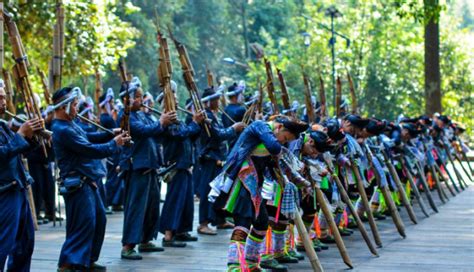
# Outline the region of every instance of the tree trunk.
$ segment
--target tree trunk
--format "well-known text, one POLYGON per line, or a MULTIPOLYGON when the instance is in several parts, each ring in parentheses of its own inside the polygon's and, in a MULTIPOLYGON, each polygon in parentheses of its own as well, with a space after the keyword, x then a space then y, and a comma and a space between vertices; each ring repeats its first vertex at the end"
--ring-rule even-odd
POLYGON ((425 62, 425 110, 426 114, 430 115, 436 112, 442 113, 441 98, 441 91, 440 66, 439 47, 440 43, 439 36, 439 13, 434 11, 438 5, 438 0, 424 0, 425 14, 425 36, 425 56, 424 54, 425 62))

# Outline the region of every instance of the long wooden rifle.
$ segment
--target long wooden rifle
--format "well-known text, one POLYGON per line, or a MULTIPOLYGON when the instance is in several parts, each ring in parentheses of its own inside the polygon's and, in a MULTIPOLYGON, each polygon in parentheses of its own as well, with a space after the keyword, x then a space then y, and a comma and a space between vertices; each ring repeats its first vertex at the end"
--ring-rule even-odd
POLYGON ((4 82, 6 95, 7 105, 7 109, 11 112, 15 114, 16 113, 16 109, 14 101, 14 93, 13 88, 11 84, 11 79, 10 74, 7 70, 3 69, 2 70, 3 78, 4 82))
POLYGON ((273 78, 273 74, 271 65, 270 61, 268 61, 265 57, 264 61, 266 70, 267 80, 266 85, 267 93, 273 108, 273 115, 278 115, 280 114, 278 104, 275 95, 275 90, 273 78))
POLYGON ((313 105, 311 98, 311 83, 307 75, 305 74, 303 74, 304 86, 304 93, 305 101, 306 111, 308 118, 308 124, 312 124, 314 122, 315 118, 315 113, 313 105))
MULTIPOLYGON (((15 61, 14 72, 17 86, 23 96, 25 103, 25 108, 29 118, 42 118, 40 108, 33 96, 33 90, 29 79, 27 58, 16 23, 12 20, 12 15, 3 10, 4 20, 12 50, 13 57, 15 61)), ((43 138, 38 138, 39 141, 42 147, 45 156, 47 157, 47 153, 45 145, 47 141, 43 138)), ((45 128, 43 123, 43 125, 43 131, 45 128)))
POLYGON ((280 83, 281 91, 281 98, 283 105, 284 109, 289 110, 291 107, 289 99, 289 96, 286 83, 282 73, 280 69, 277 68, 277 75, 280 83))
POLYGON ((53 48, 52 73, 50 85, 51 88, 50 93, 53 93, 61 88, 62 77, 62 73, 64 62, 64 36, 65 20, 64 9, 62 1, 58 0, 56 4, 56 23, 54 27, 53 48))
POLYGON ((119 67, 120 76, 122 84, 125 90, 125 94, 123 100, 124 112, 122 118, 120 122, 120 128, 124 131, 128 133, 130 136, 130 121, 129 121, 131 109, 131 105, 130 96, 128 91, 130 82, 128 77, 126 65, 124 61, 120 60, 118 65, 119 67))
POLYGON ((165 112, 172 112, 176 111, 177 106, 175 102, 174 94, 171 87, 171 78, 173 70, 171 62, 169 48, 167 40, 163 35, 157 24, 157 41, 160 46, 159 49, 159 57, 158 74, 160 81, 160 85, 163 90, 163 103, 165 112))
POLYGON ((96 67, 95 74, 95 84, 94 97, 94 101, 97 107, 97 111, 100 112, 99 98, 100 96, 103 91, 101 75, 98 69, 96 67))
MULTIPOLYGON (((193 103, 194 107, 197 112, 203 112, 204 108, 199 94, 199 90, 194 79, 194 72, 193 67, 191 62, 185 45, 178 41, 173 35, 170 27, 168 27, 170 38, 174 41, 176 49, 177 49, 183 73, 183 77, 193 103)), ((210 138, 211 134, 209 124, 205 122, 203 126, 207 134, 210 138)))
POLYGON ((348 70, 347 73, 347 78, 349 85, 350 92, 351 98, 351 104, 352 110, 351 108, 352 114, 356 114, 358 113, 357 106, 357 99, 354 85, 351 76, 348 70))
POLYGON ((319 74, 319 80, 320 84, 319 93, 319 100, 321 105, 320 108, 320 114, 322 119, 323 119, 327 116, 326 97, 324 85, 324 82, 321 74, 319 74))
POLYGON ((46 104, 51 105, 52 103, 51 96, 49 90, 49 88, 45 74, 37 67, 37 71, 40 78, 42 84, 44 97, 46 104))

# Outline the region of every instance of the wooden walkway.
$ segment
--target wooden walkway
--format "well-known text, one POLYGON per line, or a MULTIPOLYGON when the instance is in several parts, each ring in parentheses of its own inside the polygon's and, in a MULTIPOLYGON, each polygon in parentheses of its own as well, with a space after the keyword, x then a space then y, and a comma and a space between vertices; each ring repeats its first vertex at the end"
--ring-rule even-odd
MULTIPOLYGON (((450 201, 444 205, 436 198, 439 209, 438 214, 431 213, 430 218, 425 218, 416 203, 414 206, 419 222, 416 226, 409 221, 405 210, 401 209, 401 214, 405 223, 407 238, 403 239, 399 236, 391 220, 377 221, 383 244, 383 248, 378 249, 380 257, 372 257, 359 233, 355 232, 352 236, 343 238, 355 268, 352 271, 474 271, 474 183, 469 188, 455 197, 450 197, 450 201)), ((220 231, 218 236, 213 237, 205 236, 200 236, 198 242, 190 243, 183 249, 167 249, 161 253, 143 254, 145 258, 141 261, 125 261, 120 259, 121 240, 121 233, 123 220, 122 213, 117 213, 108 217, 107 231, 104 244, 99 262, 107 266, 109 271, 225 271, 226 261, 227 245, 231 230, 220 231)), ((64 226, 52 227, 52 223, 41 227, 36 233, 35 250, 33 256, 32 271, 55 271, 60 251, 65 235, 64 226)), ((318 255, 325 271, 341 271, 346 269, 335 246, 330 246, 329 250, 319 252, 318 255)), ((289 265, 290 271, 310 271, 310 265, 307 259, 297 264, 289 265)), ((162 235, 160 234, 157 243, 161 244, 162 235)), ((438 197, 434 191, 433 196, 438 197)), ((195 218, 197 218, 197 208, 195 218)))

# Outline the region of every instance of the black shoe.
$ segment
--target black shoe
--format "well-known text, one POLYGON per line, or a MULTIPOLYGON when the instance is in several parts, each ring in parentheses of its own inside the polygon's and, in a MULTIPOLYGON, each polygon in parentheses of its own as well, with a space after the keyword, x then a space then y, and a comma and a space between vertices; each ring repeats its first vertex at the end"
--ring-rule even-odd
MULTIPOLYGON (((297 251, 301 252, 305 252, 306 251, 304 245, 302 244, 300 245, 296 245, 296 247, 297 251)), ((313 245, 313 247, 315 251, 316 252, 320 252, 322 249, 320 247, 313 245)))
POLYGON ((288 271, 288 268, 286 266, 279 264, 279 262, 272 258, 273 259, 261 260, 260 265, 261 268, 268 269, 273 272, 284 272, 288 271))
POLYGON ((286 255, 283 255, 279 257, 278 257, 273 258, 281 264, 284 263, 298 263, 298 259, 295 257, 293 257, 289 255, 285 254, 286 255))
POLYGON ((349 229, 343 228, 339 228, 339 232, 341 236, 350 236, 352 233, 352 231, 347 230, 349 229))
POLYGON ((326 244, 334 244, 335 242, 334 236, 333 238, 331 235, 327 235, 326 237, 320 238, 319 237, 319 241, 320 241, 326 244))
POLYGON ((177 234, 175 235, 175 239, 176 241, 187 242, 193 242, 198 241, 198 237, 192 236, 188 233, 184 233, 182 234, 177 234))
POLYGON ((144 243, 139 245, 138 247, 138 251, 141 252, 160 252, 164 251, 164 248, 157 246, 154 244, 150 242, 146 243, 144 243))
POLYGON ((373 214, 374 218, 378 220, 385 220, 386 218, 386 216, 384 214, 377 212, 373 214))
POLYGON ((112 211, 115 212, 119 212, 124 211, 123 206, 121 205, 113 205, 112 207, 112 211))
POLYGON ((182 248, 186 247, 187 244, 184 242, 177 242, 173 237, 173 239, 168 241, 163 238, 162 242, 162 246, 165 247, 169 247, 182 248))
POLYGON ((141 260, 142 258, 142 256, 136 252, 137 251, 133 249, 130 249, 126 250, 122 250, 121 254, 121 258, 123 259, 132 260, 141 260))
POLYGON ((89 271, 104 271, 108 270, 106 268, 106 266, 100 265, 96 263, 92 263, 88 270, 89 271))
POLYGON ((50 222, 54 222, 54 220, 58 222, 61 221, 62 221, 65 219, 59 216, 56 216, 55 219, 53 215, 48 215, 44 217, 50 221, 50 222))

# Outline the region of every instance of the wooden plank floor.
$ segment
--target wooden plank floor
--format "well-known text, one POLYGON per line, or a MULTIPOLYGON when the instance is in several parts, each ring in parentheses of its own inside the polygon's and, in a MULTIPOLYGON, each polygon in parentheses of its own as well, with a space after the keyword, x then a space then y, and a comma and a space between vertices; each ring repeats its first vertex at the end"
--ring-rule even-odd
MULTIPOLYGON (((455 197, 450 196, 450 201, 446 204, 442 205, 434 191, 433 194, 439 207, 439 214, 434 214, 431 210, 431 217, 425 218, 416 203, 414 207, 418 218, 419 223, 415 226, 409 221, 405 210, 401 210, 401 214, 405 223, 407 238, 403 240, 397 233, 391 219, 376 221, 383 241, 383 248, 378 249, 380 257, 372 257, 358 232, 349 237, 344 238, 345 244, 355 267, 353 271, 474 271, 474 183, 469 188, 455 197)), ((200 236, 199 241, 194 243, 189 243, 185 249, 167 249, 163 253, 144 254, 143 261, 125 261, 120 259, 121 235, 123 220, 122 213, 117 213, 108 217, 107 231, 104 244, 99 262, 107 266, 109 271, 225 271, 227 244, 231 231, 219 231, 219 235, 214 237, 200 236)), ((55 271, 60 250, 65 236, 64 225, 60 227, 54 227, 50 224, 45 226, 40 226, 40 230, 36 232, 36 242, 33 256, 32 271, 55 271)), ((318 253, 325 271, 340 271, 346 269, 335 246, 330 246, 329 250, 318 253)), ((289 266, 290 271, 310 271, 310 265, 307 259, 299 263, 289 266)), ((160 234, 157 243, 161 244, 162 235, 160 234)), ((197 208, 195 218, 197 220, 197 208)), ((366 228, 370 230, 368 224, 366 228)))

